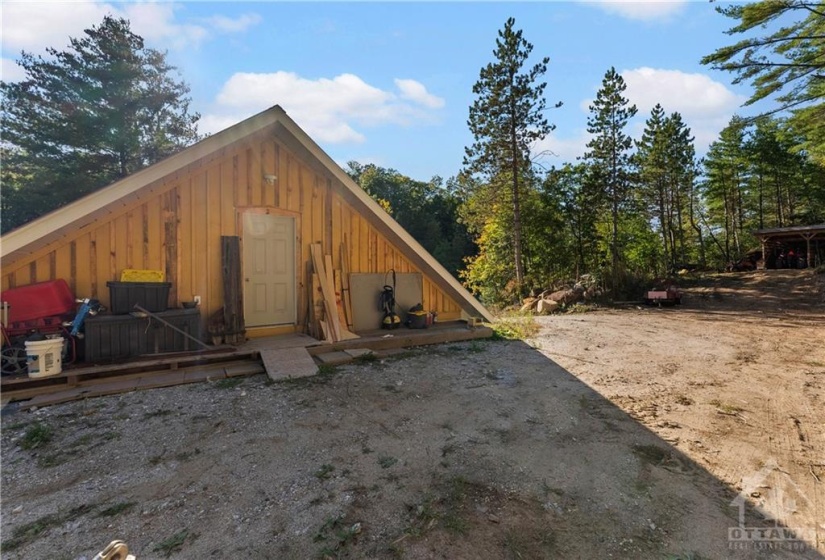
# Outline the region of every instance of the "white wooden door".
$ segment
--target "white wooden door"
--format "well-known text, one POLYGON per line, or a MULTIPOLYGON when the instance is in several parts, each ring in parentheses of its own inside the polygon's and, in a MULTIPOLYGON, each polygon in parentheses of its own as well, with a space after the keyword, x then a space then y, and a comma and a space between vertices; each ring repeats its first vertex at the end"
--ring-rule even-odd
POLYGON ((265 214, 245 213, 243 220, 244 319, 246 327, 295 324, 296 320, 295 273, 295 227, 293 218, 265 214))

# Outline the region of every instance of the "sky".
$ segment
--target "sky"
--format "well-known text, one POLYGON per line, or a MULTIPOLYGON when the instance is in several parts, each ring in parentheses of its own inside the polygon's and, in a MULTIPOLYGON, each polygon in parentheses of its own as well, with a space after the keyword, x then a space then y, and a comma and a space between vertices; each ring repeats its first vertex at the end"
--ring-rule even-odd
POLYGON ((613 66, 627 82, 626 97, 639 109, 627 132, 638 139, 653 106, 659 102, 667 113, 679 112, 695 137, 696 150, 701 156, 734 114, 751 115, 759 108, 741 107, 751 93, 748 85, 732 85, 733 76, 699 64, 701 58, 738 38, 724 34, 735 22, 714 11, 717 4, 702 0, 636 1, 430 2, 78 2, 2 1, 2 80, 15 82, 24 76, 16 62, 22 51, 45 55, 47 46, 66 51, 70 37, 82 37, 83 30, 100 23, 106 13, 126 18, 150 48, 162 50, 191 89, 192 109, 200 113, 199 132, 215 133, 277 103, 342 167, 352 160, 391 168, 423 182, 437 175, 446 179, 461 171, 464 148, 473 142, 466 122, 481 68, 493 62, 496 37, 510 16, 533 48, 530 65, 548 56, 545 96, 550 107, 547 118, 557 128, 534 149, 545 169, 574 161, 586 151, 588 110, 608 70, 613 66))

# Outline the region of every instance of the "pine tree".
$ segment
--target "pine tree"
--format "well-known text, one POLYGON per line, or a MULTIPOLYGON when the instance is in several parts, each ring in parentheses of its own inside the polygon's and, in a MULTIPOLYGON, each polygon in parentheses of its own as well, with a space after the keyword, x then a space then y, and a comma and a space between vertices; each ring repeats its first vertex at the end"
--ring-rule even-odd
POLYGON ((616 280, 620 265, 621 255, 619 244, 619 231, 620 213, 630 204, 631 174, 631 155, 632 139, 624 131, 629 121, 637 112, 635 105, 629 105, 629 101, 623 96, 626 86, 623 78, 611 67, 606 73, 601 87, 594 102, 590 107, 591 114, 587 121, 588 131, 594 136, 587 145, 588 150, 583 159, 588 165, 594 184, 601 186, 601 202, 609 208, 610 222, 610 250, 615 291, 616 280))
POLYGON ((720 48, 700 61, 705 65, 735 73, 734 83, 750 82, 754 89, 746 105, 765 99, 771 99, 776 107, 765 115, 790 110, 791 116, 788 123, 795 131, 799 143, 796 149, 806 151, 813 161, 825 166, 825 128, 821 123, 825 121, 825 4, 820 0, 759 0, 751 2, 717 7, 717 11, 739 23, 727 31, 729 35, 749 33, 756 30, 760 35, 742 39, 732 45, 720 48))
POLYGON ((740 116, 734 116, 726 127, 721 131, 719 139, 712 143, 704 160, 705 174, 704 194, 707 201, 711 221, 722 229, 724 245, 716 241, 726 262, 739 257, 742 249, 742 235, 744 228, 743 190, 747 183, 747 154, 745 150, 745 122, 740 116))
POLYGON ((199 139, 196 123, 200 115, 189 112, 188 85, 173 78, 174 68, 167 63, 165 54, 145 47, 143 39, 131 32, 129 21, 106 16, 100 25, 86 30, 83 37, 70 39, 69 49, 63 52, 50 47, 45 58, 24 52, 18 63, 26 73, 24 80, 13 83, 1 82, 3 133, 3 230, 8 230, 160 160, 199 139))
POLYGON ((522 215, 521 211, 524 183, 532 180, 531 146, 537 141, 542 139, 554 129, 544 116, 546 105, 543 95, 547 83, 537 83, 545 72, 549 59, 545 57, 531 68, 523 70, 534 47, 524 39, 520 30, 514 30, 515 20, 510 17, 498 34, 494 52, 495 60, 481 70, 479 80, 472 88, 477 97, 470 109, 468 125, 474 138, 473 144, 465 149, 464 167, 467 175, 481 177, 491 188, 483 190, 495 199, 488 202, 492 205, 507 205, 511 214, 512 263, 515 274, 516 290, 521 292, 524 281, 524 260, 522 242, 522 215))

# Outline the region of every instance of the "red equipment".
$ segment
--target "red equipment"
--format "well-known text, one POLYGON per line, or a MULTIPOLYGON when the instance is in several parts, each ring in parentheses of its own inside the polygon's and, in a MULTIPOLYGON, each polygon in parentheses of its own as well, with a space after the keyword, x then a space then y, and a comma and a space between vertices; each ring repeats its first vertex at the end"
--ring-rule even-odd
POLYGON ((59 279, 6 290, 0 293, 0 300, 7 306, 8 316, 8 324, 3 325, 2 373, 23 373, 26 366, 26 354, 22 340, 11 340, 15 338, 21 339, 34 332, 45 334, 61 333, 72 341, 72 361, 76 354, 73 337, 69 337, 63 323, 71 322, 76 313, 76 300, 65 280, 59 279))

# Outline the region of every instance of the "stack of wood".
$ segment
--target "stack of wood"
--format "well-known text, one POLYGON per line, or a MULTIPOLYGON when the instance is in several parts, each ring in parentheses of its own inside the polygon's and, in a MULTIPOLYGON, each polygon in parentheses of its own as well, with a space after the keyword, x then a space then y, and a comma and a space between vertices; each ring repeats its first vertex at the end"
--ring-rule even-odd
POLYGON ((306 284, 310 287, 309 324, 310 335, 331 342, 336 342, 360 337, 351 331, 353 323, 349 286, 348 253, 345 242, 341 244, 341 269, 334 269, 331 255, 324 255, 321 243, 312 243, 311 247, 312 267, 310 281, 306 284))

